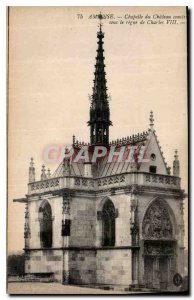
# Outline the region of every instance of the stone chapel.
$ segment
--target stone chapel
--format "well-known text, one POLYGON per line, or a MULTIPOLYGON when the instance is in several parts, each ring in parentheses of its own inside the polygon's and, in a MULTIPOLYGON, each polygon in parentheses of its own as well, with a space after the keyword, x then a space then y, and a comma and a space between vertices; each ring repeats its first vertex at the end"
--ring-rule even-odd
POLYGON ((122 145, 131 146, 135 145, 140 149, 143 145, 148 163, 140 163, 137 156, 133 162, 113 160, 109 162, 106 156, 94 163, 74 162, 68 159, 64 159, 52 175, 43 165, 40 179, 35 179, 35 170, 33 158, 30 164, 28 190, 27 195, 23 198, 13 200, 25 204, 25 223, 24 228, 25 250, 25 274, 40 278, 50 278, 61 283, 105 287, 118 286, 126 288, 144 288, 165 290, 176 288, 173 282, 173 276, 177 273, 183 276, 184 270, 183 260, 184 246, 184 219, 183 202, 185 195, 181 187, 178 152, 175 151, 172 174, 164 158, 154 127, 154 121, 153 112, 150 113, 150 125, 147 131, 109 142, 109 128, 112 124, 110 117, 109 98, 107 92, 107 86, 104 57, 104 36, 101 23, 97 35, 97 51, 92 94, 88 125, 90 129, 90 144, 79 143, 73 135, 72 146, 76 152, 87 145, 91 154, 95 145, 102 145, 108 148, 114 145, 117 156, 122 145))

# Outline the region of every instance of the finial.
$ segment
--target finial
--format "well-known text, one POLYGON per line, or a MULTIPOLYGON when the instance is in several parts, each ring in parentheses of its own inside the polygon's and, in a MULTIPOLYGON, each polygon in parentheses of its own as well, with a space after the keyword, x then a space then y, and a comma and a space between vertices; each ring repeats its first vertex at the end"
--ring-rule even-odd
POLYGON ((179 159, 177 148, 175 151, 173 165, 173 175, 175 176, 179 176, 180 174, 180 163, 178 157, 179 159))
POLYGON ((45 165, 43 163, 41 173, 41 180, 45 180, 47 178, 46 173, 45 165))
POLYGON ((154 125, 154 120, 153 111, 150 111, 150 119, 149 117, 150 123, 150 129, 154 130, 153 129, 154 125))
POLYGON ((100 33, 101 32, 102 26, 103 25, 102 22, 103 17, 102 16, 101 11, 99 15, 98 16, 98 17, 100 21, 99 25, 100 29, 100 33))
POLYGON ((35 174, 34 161, 32 156, 30 160, 29 175, 29 182, 34 182, 35 180, 35 174))
POLYGON ((176 148, 174 156, 175 160, 178 160, 178 150, 176 148))
POLYGON ((30 167, 33 167, 34 165, 33 157, 31 157, 30 162, 30 167))
POLYGON ((169 176, 171 173, 171 167, 167 167, 167 172, 169 176))
POLYGON ((73 135, 72 139, 73 137, 73 145, 75 145, 75 135, 73 135))

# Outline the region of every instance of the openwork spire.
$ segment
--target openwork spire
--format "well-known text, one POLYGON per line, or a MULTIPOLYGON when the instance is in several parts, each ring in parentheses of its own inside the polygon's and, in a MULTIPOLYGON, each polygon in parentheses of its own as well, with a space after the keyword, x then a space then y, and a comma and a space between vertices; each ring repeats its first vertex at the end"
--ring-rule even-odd
POLYGON ((103 43, 104 34, 102 31, 102 16, 100 13, 99 16, 100 22, 99 27, 99 31, 97 32, 98 44, 96 60, 94 76, 94 82, 93 91, 91 99, 90 116, 90 121, 87 123, 90 127, 90 140, 91 144, 109 144, 109 126, 113 124, 110 120, 110 114, 106 83, 106 76, 104 60, 105 60, 104 55, 103 43))

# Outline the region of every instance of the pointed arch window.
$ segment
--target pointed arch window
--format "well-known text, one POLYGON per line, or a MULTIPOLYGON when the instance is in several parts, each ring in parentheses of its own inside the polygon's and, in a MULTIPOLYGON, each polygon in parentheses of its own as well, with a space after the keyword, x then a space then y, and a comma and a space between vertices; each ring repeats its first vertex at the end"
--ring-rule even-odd
POLYGON ((52 247, 52 242, 53 228, 52 219, 53 221, 52 214, 52 210, 50 205, 47 200, 39 209, 40 230, 40 237, 41 247, 44 248, 48 248, 52 247))
POLYGON ((115 244, 115 221, 116 213, 115 208, 112 202, 113 201, 107 200, 104 205, 102 209, 102 246, 114 246, 115 244))

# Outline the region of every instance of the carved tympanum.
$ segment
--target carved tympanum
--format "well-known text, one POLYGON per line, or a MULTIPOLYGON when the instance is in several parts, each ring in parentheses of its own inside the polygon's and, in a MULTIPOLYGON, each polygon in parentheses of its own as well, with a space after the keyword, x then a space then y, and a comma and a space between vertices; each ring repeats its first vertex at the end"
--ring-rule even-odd
POLYGON ((142 229, 143 231, 143 237, 149 239, 172 238, 173 234, 172 225, 169 214, 167 210, 160 201, 155 201, 148 209, 144 218, 142 229))

